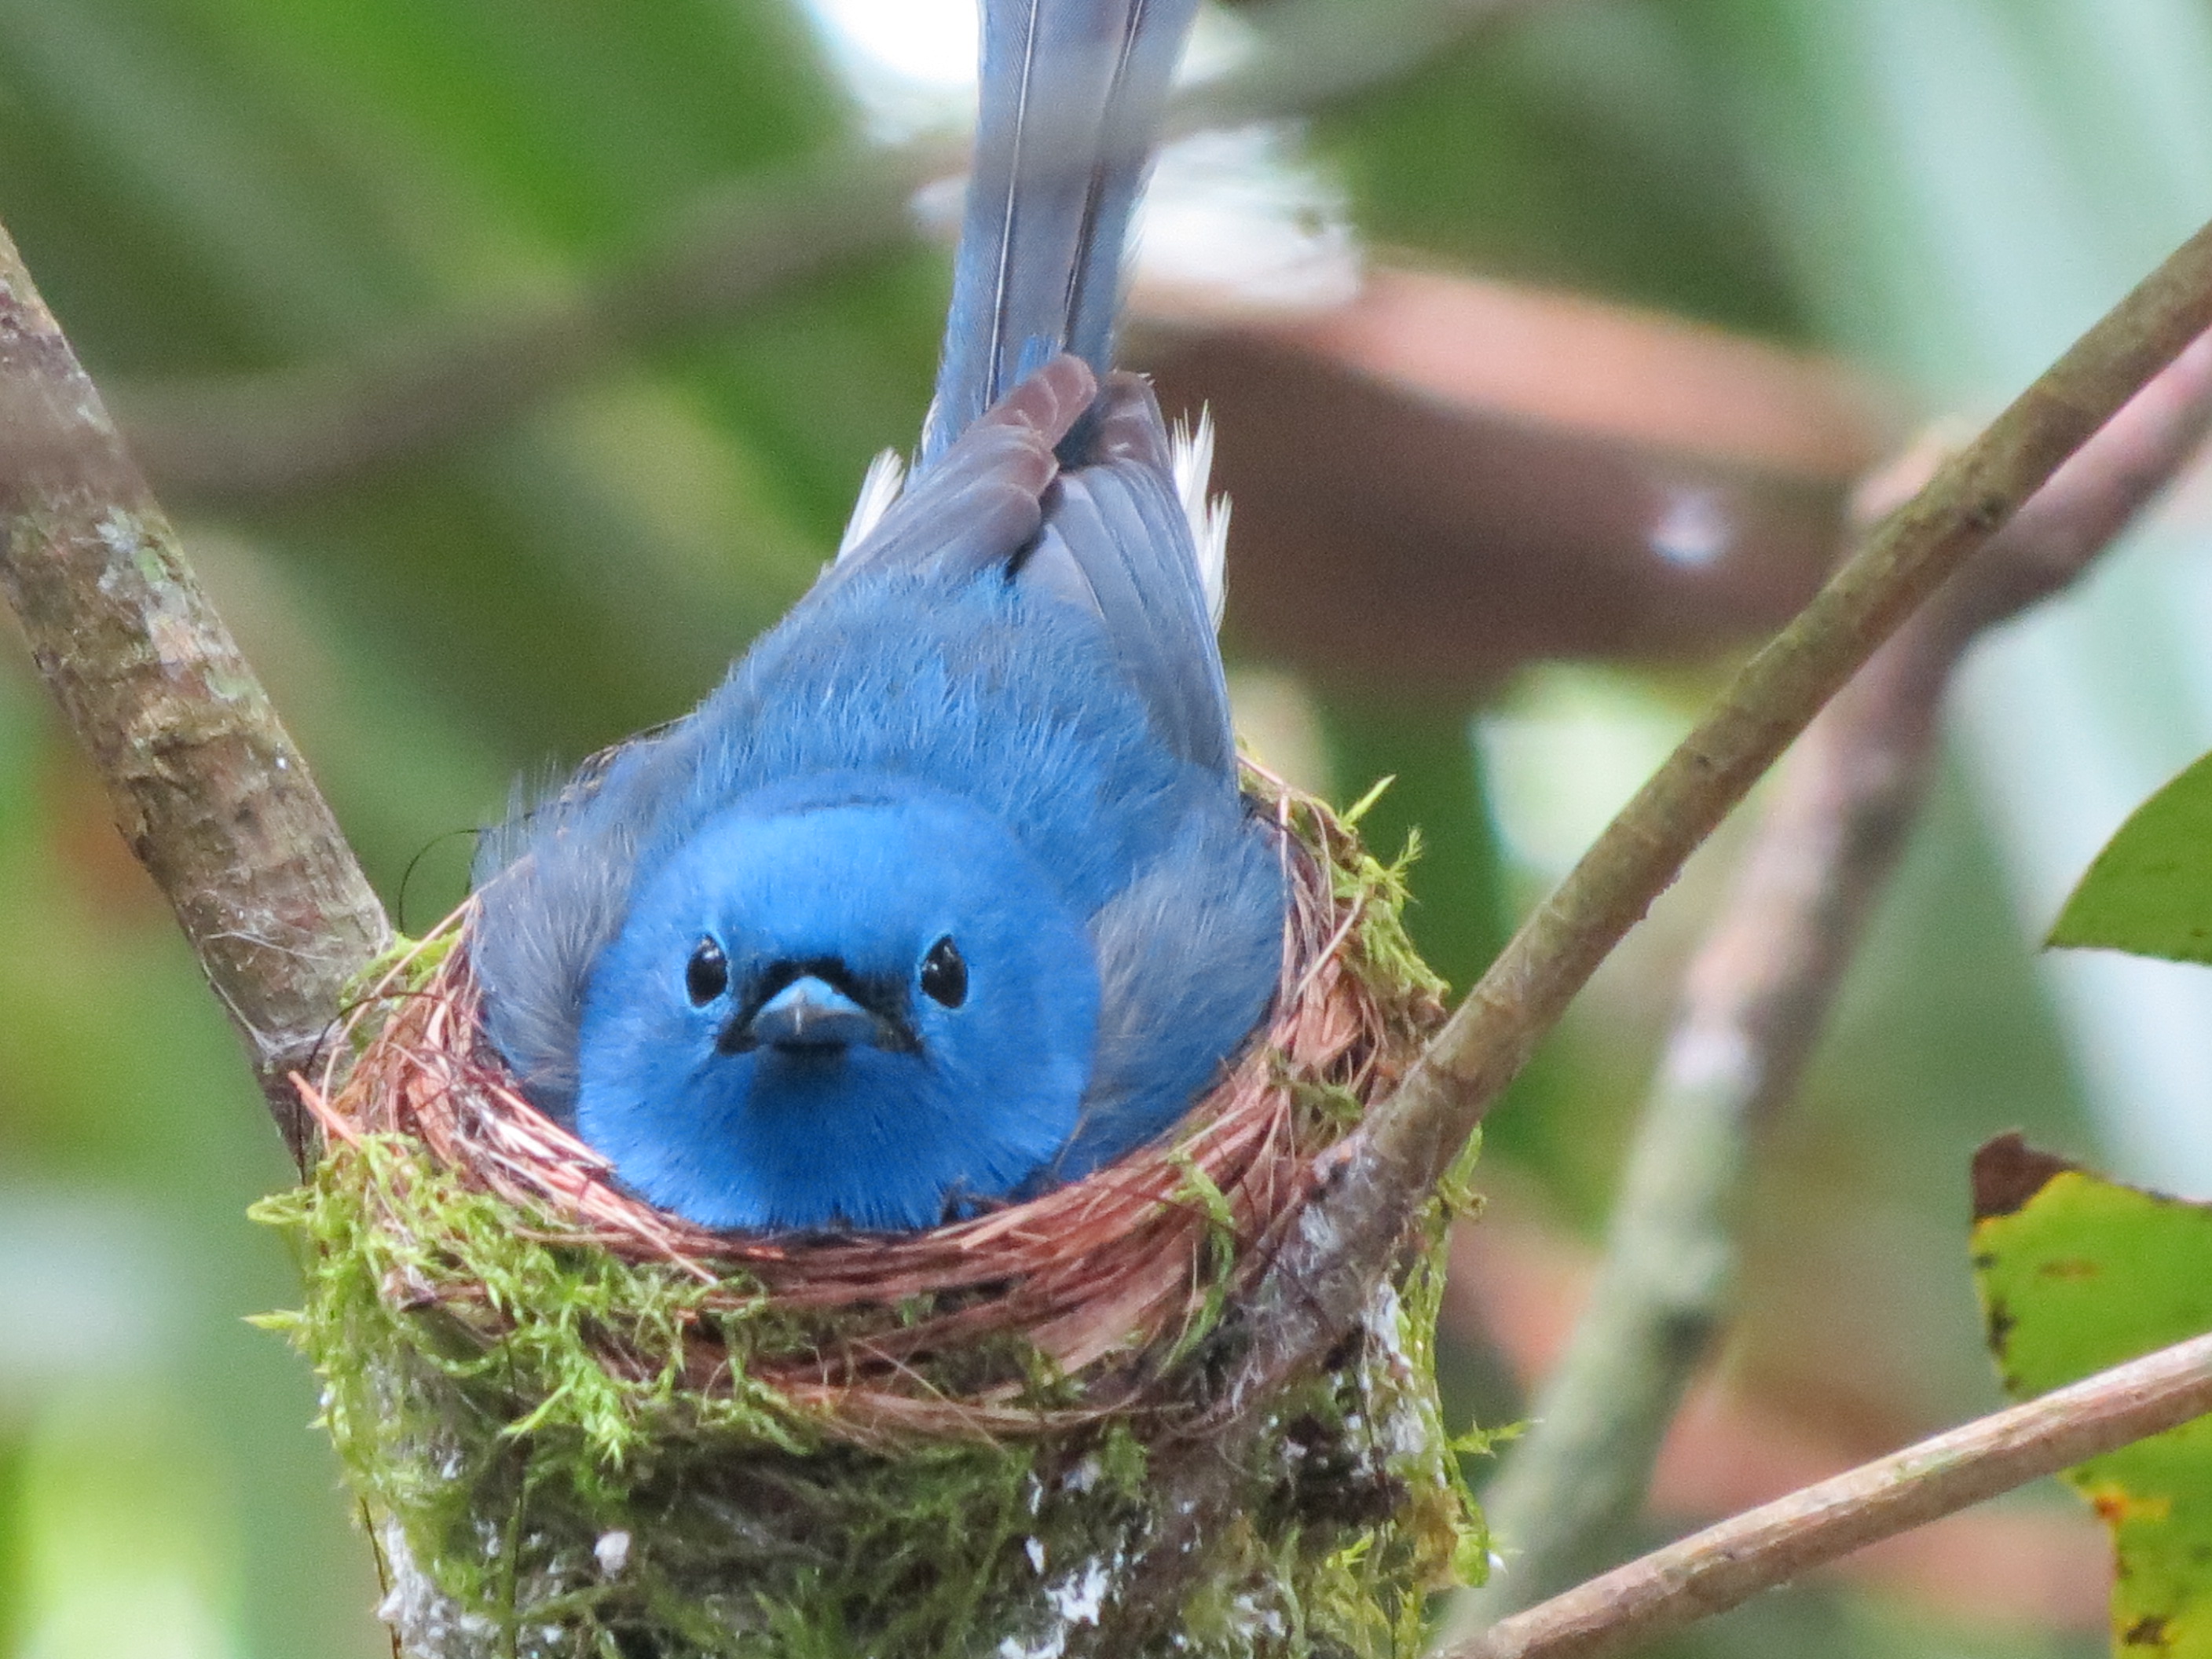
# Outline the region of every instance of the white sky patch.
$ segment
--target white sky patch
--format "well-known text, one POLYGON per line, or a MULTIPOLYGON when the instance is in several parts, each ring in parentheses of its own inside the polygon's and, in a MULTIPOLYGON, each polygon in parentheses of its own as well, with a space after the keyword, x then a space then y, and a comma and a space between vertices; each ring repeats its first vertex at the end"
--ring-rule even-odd
POLYGON ((1296 129, 1279 124, 1197 134, 1163 150, 1136 233, 1136 283, 1170 308, 1177 290, 1252 309, 1273 312, 1319 309, 1346 302, 1358 292, 1361 264, 1344 191, 1325 170, 1303 155, 1296 129))
MULTIPOLYGON (((976 0, 810 0, 823 39, 864 103, 935 99, 943 118, 972 117, 980 39, 976 0)), ((1253 48, 1250 26, 1214 7, 1201 8, 1177 78, 1184 84, 1210 78, 1240 63, 1253 48)))
POLYGON ((955 127, 973 118, 978 40, 975 0, 811 0, 822 36, 861 107, 872 137, 884 142, 896 142, 931 128, 955 127))

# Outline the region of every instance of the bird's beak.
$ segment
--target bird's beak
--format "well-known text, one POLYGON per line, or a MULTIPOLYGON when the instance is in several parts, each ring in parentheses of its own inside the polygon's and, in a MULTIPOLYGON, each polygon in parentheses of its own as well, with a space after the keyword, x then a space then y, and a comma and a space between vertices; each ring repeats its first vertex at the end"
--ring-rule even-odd
POLYGON ((748 1019, 742 1019, 726 1032, 720 1047, 733 1052, 763 1045, 787 1052, 824 1053, 864 1043, 890 1046, 883 1042, 883 1019, 818 977, 809 975, 796 979, 757 1009, 748 1019))

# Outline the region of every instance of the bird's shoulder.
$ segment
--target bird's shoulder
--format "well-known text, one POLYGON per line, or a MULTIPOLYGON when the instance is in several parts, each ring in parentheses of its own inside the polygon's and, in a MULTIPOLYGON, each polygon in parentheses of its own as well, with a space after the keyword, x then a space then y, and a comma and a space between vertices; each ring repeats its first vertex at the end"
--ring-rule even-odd
POLYGON ((684 793, 654 842, 678 838, 718 806, 787 779, 834 772, 903 775, 974 801, 1002 821, 1067 884, 1071 897, 1087 911, 1103 901, 1170 832, 1192 797, 1224 793, 1223 782, 1178 757, 1162 740, 1096 618, 989 571, 964 573, 895 568, 862 573, 804 602, 753 647, 689 723, 684 793))

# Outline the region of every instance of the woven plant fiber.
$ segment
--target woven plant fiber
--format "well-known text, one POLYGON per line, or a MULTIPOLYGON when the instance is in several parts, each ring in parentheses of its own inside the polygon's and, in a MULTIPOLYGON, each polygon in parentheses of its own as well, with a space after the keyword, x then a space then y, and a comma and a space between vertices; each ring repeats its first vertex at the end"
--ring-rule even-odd
POLYGON ((1075 1183, 919 1234, 747 1236, 703 1231, 623 1192, 602 1158, 521 1097, 483 1039, 467 955, 468 910, 377 970, 330 1066, 301 1090, 323 1132, 324 1154, 307 1184, 262 1207, 301 1243, 307 1305, 279 1319, 324 1376, 325 1418, 375 1536, 388 1589, 382 1613, 411 1659, 731 1656, 1059 1656, 1074 1636, 1113 1653, 1413 1655, 1422 1644, 1424 1595, 1482 1559, 1482 1537, 1436 1405, 1432 1352, 1445 1200, 1412 1223, 1401 1270, 1322 1370, 1246 1409, 1264 1414, 1256 1449, 1228 1472, 1239 1499, 1167 1614, 1127 1582, 1162 1531, 1167 1472, 1206 1455, 1215 1382, 1242 1335, 1237 1304, 1309 1193, 1312 1163, 1393 1085, 1440 1015, 1439 990, 1398 925, 1403 888, 1322 805, 1251 770, 1247 786, 1277 824, 1293 901, 1280 989, 1268 1023, 1171 1137, 1075 1183))

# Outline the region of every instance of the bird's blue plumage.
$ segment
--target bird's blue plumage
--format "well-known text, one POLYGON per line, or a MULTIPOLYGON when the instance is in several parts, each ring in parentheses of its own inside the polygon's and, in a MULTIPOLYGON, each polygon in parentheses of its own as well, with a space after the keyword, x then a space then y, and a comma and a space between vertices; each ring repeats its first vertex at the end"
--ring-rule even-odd
POLYGON ((690 1218, 716 1227, 837 1217, 859 1226, 896 1227, 1016 1187, 1060 1152, 1077 1127, 1097 1039, 1099 977, 1083 920, 1034 856, 977 804, 901 775, 834 773, 753 793, 714 813, 642 881, 585 995, 578 1127, 641 1191, 678 1194, 690 1218), (934 946, 954 973, 919 974, 934 946), (991 1132, 974 1132, 985 1109, 991 1132))
POLYGON ((690 718, 624 747, 487 842, 472 949, 490 1036, 534 1100, 578 1129, 643 1196, 710 1227, 907 1229, 1090 1171, 1168 1129, 1243 1043, 1267 1008, 1279 968, 1285 896, 1274 836, 1237 793, 1224 680, 1190 529, 1172 477, 1166 431, 1147 387, 1105 364, 1125 228, 1191 0, 988 0, 982 125, 942 372, 914 483, 690 718))

